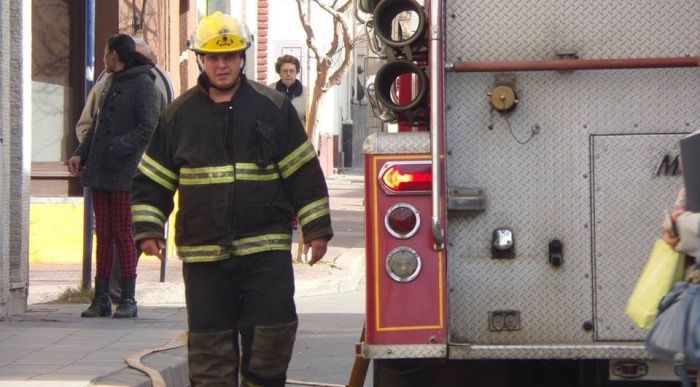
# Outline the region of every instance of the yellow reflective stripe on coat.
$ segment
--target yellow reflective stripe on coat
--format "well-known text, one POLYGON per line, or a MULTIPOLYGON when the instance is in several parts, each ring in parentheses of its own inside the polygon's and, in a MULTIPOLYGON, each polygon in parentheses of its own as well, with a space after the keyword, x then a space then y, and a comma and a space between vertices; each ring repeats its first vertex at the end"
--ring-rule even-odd
POLYGON ((236 177, 238 180, 261 181, 276 180, 280 178, 276 165, 270 165, 264 168, 252 163, 236 163, 236 177))
POLYGON ((132 216, 134 222, 149 222, 154 223, 162 227, 164 226, 166 218, 162 211, 161 211, 156 207, 149 205, 141 204, 131 206, 132 216))
POLYGON ((326 215, 330 215, 329 205, 329 201, 328 197, 324 197, 307 205, 303 207, 297 212, 297 216, 299 220, 299 223, 303 226, 309 223, 314 220, 326 215))
POLYGON ((232 256, 243 256, 268 251, 274 251, 278 250, 287 251, 291 248, 291 234, 267 234, 264 235, 239 239, 234 241, 232 246, 207 245, 201 246, 177 246, 177 253, 179 258, 188 263, 199 262, 212 262, 226 259, 232 256))
POLYGON ((219 184, 231 183, 234 182, 234 169, 233 165, 223 165, 225 166, 202 167, 193 168, 183 167, 180 170, 180 185, 196 185, 219 184))
POLYGON ((229 258, 231 255, 231 249, 230 247, 214 245, 209 245, 205 246, 177 246, 177 254, 179 258, 185 262, 210 262, 217 261, 229 258))
POLYGON ((138 170, 151 179, 165 188, 171 191, 175 191, 178 183, 178 175, 166 168, 146 154, 144 154, 138 166, 138 170))
POLYGON ((233 246, 233 254, 237 256, 248 255, 265 251, 282 250, 287 250, 291 249, 291 234, 267 234, 264 235, 239 239, 234 241, 233 246))
POLYGON ((316 152, 312 145, 307 140, 305 142, 279 162, 278 165, 280 172, 283 178, 286 178, 290 176, 306 163, 316 157, 316 152))

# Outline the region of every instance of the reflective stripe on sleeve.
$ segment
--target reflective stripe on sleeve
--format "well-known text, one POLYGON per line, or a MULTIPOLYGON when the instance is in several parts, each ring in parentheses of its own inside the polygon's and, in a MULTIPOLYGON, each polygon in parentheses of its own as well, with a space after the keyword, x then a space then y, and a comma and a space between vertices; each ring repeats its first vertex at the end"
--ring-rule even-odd
POLYGON ((138 166, 138 170, 155 182, 167 189, 171 191, 175 191, 177 186, 178 180, 177 174, 166 168, 146 154, 144 154, 138 166))
POLYGON ((303 207, 298 211, 297 216, 299 220, 299 223, 303 226, 309 223, 314 220, 324 216, 330 214, 329 205, 329 200, 327 196, 323 198, 315 201, 303 207))
POLYGON ((134 222, 148 222, 156 224, 160 226, 160 227, 164 227, 165 222, 166 218, 162 211, 161 211, 156 207, 150 205, 142 204, 131 205, 132 217, 134 222))
POLYGON ((316 152, 312 145, 307 141, 306 141, 279 162, 278 165, 280 172, 283 178, 286 178, 290 176, 305 164, 316 157, 316 152))

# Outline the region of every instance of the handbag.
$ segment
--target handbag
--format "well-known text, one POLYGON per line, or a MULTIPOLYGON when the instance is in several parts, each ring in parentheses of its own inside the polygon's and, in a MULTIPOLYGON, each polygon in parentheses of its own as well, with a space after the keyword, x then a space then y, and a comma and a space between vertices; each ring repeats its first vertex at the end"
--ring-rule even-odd
POLYGON ((700 269, 697 264, 688 282, 680 282, 675 285, 669 294, 664 297, 659 305, 659 315, 645 338, 645 346, 648 353, 655 359, 669 362, 677 367, 684 387, 691 387, 687 369, 700 369, 700 283, 700 269))
POLYGON ((685 258, 683 254, 677 252, 662 239, 658 239, 655 243, 647 263, 628 301, 625 311, 626 315, 641 328, 650 329, 658 313, 659 303, 664 296, 669 292, 675 283, 683 279, 685 263, 685 258))

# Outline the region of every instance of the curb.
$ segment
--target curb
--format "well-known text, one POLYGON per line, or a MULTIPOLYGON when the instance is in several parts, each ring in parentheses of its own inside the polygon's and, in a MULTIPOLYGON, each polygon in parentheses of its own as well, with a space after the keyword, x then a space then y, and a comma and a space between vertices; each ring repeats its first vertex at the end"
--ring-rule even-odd
MULTIPOLYGON (((187 362, 187 349, 185 345, 177 348, 150 354, 142 358, 142 362, 149 367, 157 371, 163 378, 168 387, 185 387, 189 386, 189 374, 187 362)), ((145 374, 135 369, 128 367, 124 367, 123 369, 101 377, 94 379, 90 382, 89 386, 117 386, 140 387, 153 387, 151 379, 145 374)))
POLYGON ((307 281, 301 280, 296 282, 295 297, 306 297, 354 291, 363 289, 365 281, 365 271, 364 248, 348 248, 335 259, 329 267, 328 275, 316 280, 307 281))

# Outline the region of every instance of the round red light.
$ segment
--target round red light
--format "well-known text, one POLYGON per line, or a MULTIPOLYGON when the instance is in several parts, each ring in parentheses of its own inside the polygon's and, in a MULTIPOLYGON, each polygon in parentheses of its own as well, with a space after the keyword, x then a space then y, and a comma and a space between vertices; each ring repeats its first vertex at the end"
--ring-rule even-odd
POLYGON ((409 238, 414 235, 418 227, 420 219, 418 214, 415 208, 407 204, 398 204, 388 210, 385 219, 385 224, 390 234, 395 237, 401 239, 409 238))

